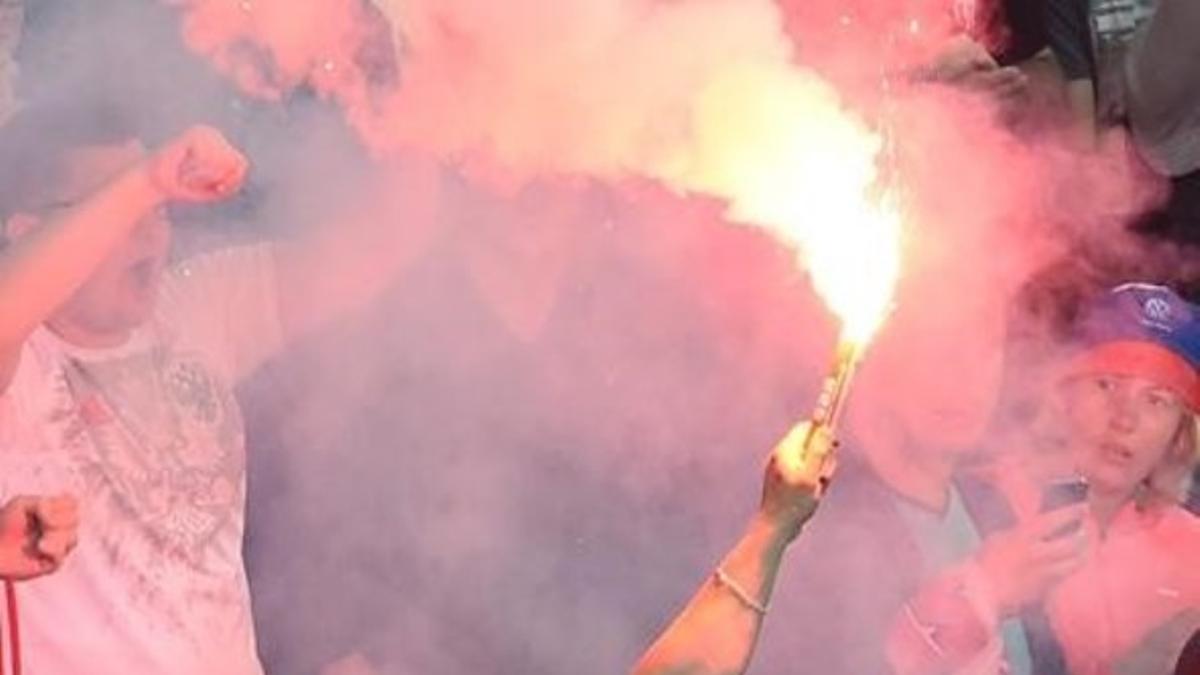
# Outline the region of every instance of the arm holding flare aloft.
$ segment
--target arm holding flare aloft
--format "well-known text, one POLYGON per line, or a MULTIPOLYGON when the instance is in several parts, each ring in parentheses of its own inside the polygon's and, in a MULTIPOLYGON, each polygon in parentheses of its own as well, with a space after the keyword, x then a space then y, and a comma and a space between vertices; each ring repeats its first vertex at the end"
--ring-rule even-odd
POLYGON ((785 550, 816 511, 822 493, 834 469, 834 441, 829 426, 807 422, 795 426, 773 451, 766 466, 761 504, 741 537, 681 612, 639 660, 633 671, 636 675, 741 673, 747 668, 754 649, 785 550))

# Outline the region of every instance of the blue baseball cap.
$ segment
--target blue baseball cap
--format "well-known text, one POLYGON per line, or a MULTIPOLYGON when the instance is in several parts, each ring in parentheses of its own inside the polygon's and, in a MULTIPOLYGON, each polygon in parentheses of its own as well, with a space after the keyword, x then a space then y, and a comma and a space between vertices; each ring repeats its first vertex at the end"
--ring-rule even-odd
POLYGON ((1083 351, 1072 367, 1075 372, 1100 373, 1141 376, 1173 389, 1195 410, 1200 410, 1200 307, 1187 302, 1169 288, 1151 284, 1131 283, 1116 287, 1084 307, 1077 324, 1074 338, 1083 351))

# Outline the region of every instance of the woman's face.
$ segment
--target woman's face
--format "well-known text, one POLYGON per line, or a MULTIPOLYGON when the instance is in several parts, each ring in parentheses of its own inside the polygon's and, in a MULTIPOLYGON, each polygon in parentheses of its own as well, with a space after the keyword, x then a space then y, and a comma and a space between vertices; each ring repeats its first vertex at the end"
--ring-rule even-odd
POLYGON ((1131 497, 1138 486, 1163 462, 1179 434, 1187 411, 1182 399, 1172 390, 1140 377, 1104 374, 1074 377, 1065 384, 1071 450, 1079 470, 1097 492, 1131 497))

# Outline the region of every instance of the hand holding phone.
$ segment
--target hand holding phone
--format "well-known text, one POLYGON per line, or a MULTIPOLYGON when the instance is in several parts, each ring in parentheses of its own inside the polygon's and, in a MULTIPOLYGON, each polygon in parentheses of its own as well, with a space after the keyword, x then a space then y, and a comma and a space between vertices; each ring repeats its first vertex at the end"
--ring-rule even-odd
MULTIPOLYGON (((1040 511, 1044 513, 1055 511, 1086 502, 1089 492, 1089 484, 1083 477, 1075 476, 1053 481, 1046 485, 1042 492, 1040 511)), ((1077 531, 1082 524, 1081 520, 1074 522, 1053 533, 1050 538, 1057 538, 1077 531)))

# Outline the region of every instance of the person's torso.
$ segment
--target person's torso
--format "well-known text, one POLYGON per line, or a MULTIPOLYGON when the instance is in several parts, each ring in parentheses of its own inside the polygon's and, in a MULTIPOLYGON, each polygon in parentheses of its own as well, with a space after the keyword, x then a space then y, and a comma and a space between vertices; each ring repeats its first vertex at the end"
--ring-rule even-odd
POLYGON ((24 584, 18 589, 25 662, 30 673, 257 673, 247 589, 241 558, 245 459, 241 416, 228 383, 230 375, 205 352, 193 331, 171 330, 159 316, 120 350, 86 352, 72 349, 43 328, 27 342, 0 420, 0 478, 5 499, 17 494, 71 493, 81 499, 80 545, 57 574, 24 584))
MULTIPOLYGON (((979 548, 982 542, 982 535, 968 510, 958 486, 951 485, 947 494, 947 503, 943 512, 937 512, 898 495, 893 495, 896 507, 920 552, 926 578, 931 578, 968 560, 979 548)), ((1033 668, 1028 641, 1019 619, 1013 618, 1001 622, 1000 628, 1004 649, 1004 658, 1010 674, 1017 675, 1033 673, 1033 668)))
POLYGON ((1200 548, 1200 525, 1191 514, 1173 507, 1161 513, 1141 513, 1131 505, 1118 518, 1092 551, 1084 568, 1064 581, 1052 594, 1049 605, 1052 621, 1061 638, 1073 673, 1137 672, 1155 662, 1150 672, 1167 672, 1188 636, 1200 626, 1200 578, 1194 560, 1200 548))

